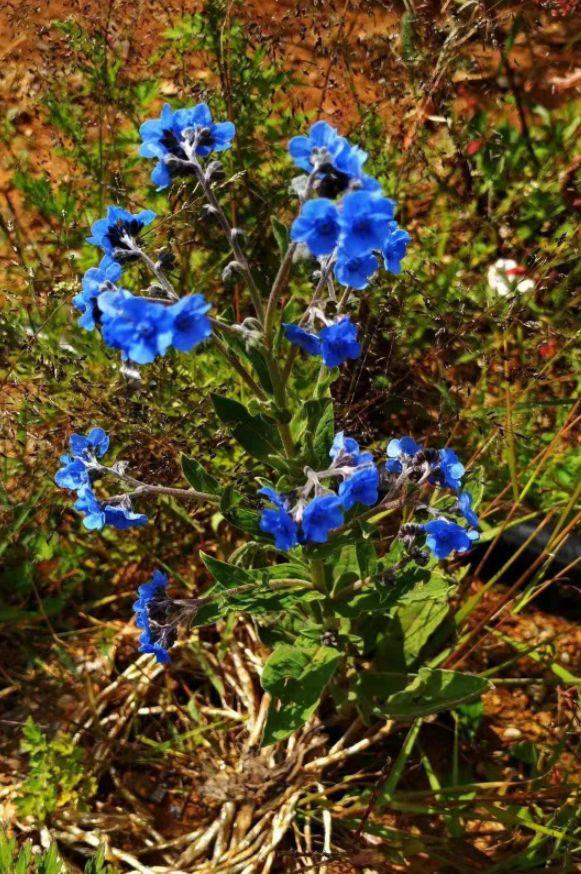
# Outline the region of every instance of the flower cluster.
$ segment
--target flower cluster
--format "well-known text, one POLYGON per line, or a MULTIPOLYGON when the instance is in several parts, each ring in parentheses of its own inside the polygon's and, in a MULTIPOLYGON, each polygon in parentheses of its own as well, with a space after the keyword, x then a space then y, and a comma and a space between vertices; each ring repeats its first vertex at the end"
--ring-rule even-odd
POLYGON ((89 269, 84 276, 81 292, 73 298, 73 303, 82 313, 78 323, 89 330, 99 325, 106 344, 121 351, 124 357, 138 364, 149 363, 172 347, 180 351, 189 351, 211 335, 211 324, 207 314, 210 306, 201 294, 188 295, 173 303, 155 301, 134 295, 116 285, 122 273, 121 264, 144 257, 140 239, 141 229, 155 218, 155 213, 145 210, 135 216, 117 207, 109 207, 106 217, 94 223, 89 241, 101 247, 106 254, 98 267, 89 269))
POLYGON ((356 505, 371 506, 377 503, 379 496, 379 472, 370 453, 360 452, 358 443, 340 432, 336 436, 330 451, 331 465, 327 470, 316 472, 306 467, 307 480, 303 489, 292 495, 282 495, 270 488, 262 488, 259 492, 275 506, 263 510, 260 523, 261 531, 273 535, 277 548, 284 550, 291 549, 299 544, 324 543, 328 540, 329 533, 343 524, 345 513, 356 505), (322 480, 338 481, 337 491, 323 484, 322 480))
POLYGON ((88 530, 101 529, 106 525, 121 529, 143 525, 147 522, 147 516, 133 512, 130 499, 123 495, 118 502, 102 501, 97 498, 93 489, 93 480, 102 473, 116 468, 107 468, 99 462, 109 449, 109 437, 102 428, 93 428, 86 436, 73 434, 69 442, 69 454, 60 457, 62 466, 55 475, 55 483, 61 487, 76 492, 77 498, 73 507, 84 515, 83 524, 88 530))
POLYGON ((139 651, 143 653, 153 653, 159 663, 166 663, 170 661, 169 649, 176 640, 176 624, 175 619, 174 602, 167 597, 166 590, 168 579, 166 575, 159 571, 155 571, 151 580, 138 588, 138 598, 133 605, 133 609, 136 615, 136 626, 142 630, 139 640, 139 651))
POLYGON ((260 524, 261 530, 273 536, 277 547, 285 551, 300 544, 325 543, 331 532, 343 524, 346 512, 357 506, 373 507, 379 503, 382 490, 390 497, 397 497, 406 481, 419 485, 428 484, 455 491, 456 502, 453 512, 465 518, 469 527, 465 528, 425 506, 424 510, 438 516, 423 525, 402 526, 401 537, 411 556, 419 560, 422 556, 415 546, 415 537, 425 535, 427 548, 438 558, 445 558, 453 552, 464 553, 478 537, 478 519, 472 507, 472 499, 469 493, 460 491, 464 467, 451 449, 425 450, 410 437, 394 439, 387 446, 387 462, 379 469, 371 453, 361 452, 358 443, 341 432, 335 438, 330 453, 332 463, 327 470, 318 472, 305 468, 307 479, 304 488, 289 495, 282 495, 267 486, 259 491, 274 506, 263 509, 260 524), (322 480, 339 480, 336 490, 324 485, 322 480))
MULTIPOLYGON (((325 122, 317 122, 310 130, 309 135, 294 137, 289 144, 289 152, 296 165, 309 173, 308 182, 296 187, 303 201, 301 211, 291 226, 291 238, 295 244, 302 244, 320 261, 322 280, 332 272, 339 283, 348 289, 363 290, 376 273, 381 261, 389 272, 398 274, 411 236, 394 220, 395 203, 383 195, 378 181, 362 171, 367 157, 365 152, 338 134, 336 130, 325 122), (310 200, 313 191, 319 196, 310 200)), ((348 296, 337 308, 335 319, 326 319, 323 301, 315 296, 317 309, 306 314, 298 325, 284 324, 286 338, 311 355, 320 355, 326 366, 333 367, 361 355, 361 347, 357 340, 357 329, 346 316, 341 314, 341 308, 350 301, 348 296), (314 330, 313 312, 325 325, 319 334, 314 330)))
POLYGON ((387 447, 388 460, 386 464, 387 473, 394 478, 408 478, 412 481, 425 482, 443 489, 449 489, 455 494, 456 500, 454 511, 466 520, 469 527, 465 528, 441 516, 420 526, 409 526, 404 532, 404 539, 409 537, 408 544, 412 547, 415 536, 426 534, 426 545, 436 558, 446 558, 453 552, 463 553, 467 551, 478 537, 478 518, 472 507, 472 498, 469 493, 461 490, 465 468, 454 451, 448 448, 437 450, 423 447, 410 437, 406 436, 391 440, 387 447))
POLYGON ((291 238, 296 242, 305 243, 313 256, 333 256, 335 276, 340 283, 358 290, 364 289, 379 267, 378 255, 382 258, 386 269, 393 273, 399 273, 410 237, 408 233, 400 228, 394 218, 395 203, 377 192, 354 191, 345 195, 338 204, 327 198, 319 198, 305 202, 300 214, 291 227, 291 238))
POLYGON ((382 259, 385 269, 392 273, 399 273, 410 237, 394 220, 395 203, 382 195, 379 182, 362 171, 367 155, 357 146, 353 146, 332 127, 324 122, 317 122, 311 129, 308 136, 294 137, 289 144, 289 151, 297 166, 311 174, 314 179, 314 189, 320 197, 304 204, 300 215, 293 224, 290 234, 293 240, 307 245, 311 254, 317 257, 333 255, 335 276, 341 284, 359 290, 364 289, 379 267, 378 256, 382 259), (342 200, 335 202, 340 194, 342 200))
POLYGON ((122 288, 100 294, 98 301, 102 322, 102 335, 105 342, 112 347, 120 349, 127 358, 138 364, 150 363, 158 356, 163 356, 170 346, 180 351, 189 351, 209 336, 212 329, 207 314, 210 306, 201 294, 188 295, 171 305, 154 302, 133 295, 122 288))
POLYGON ((284 323, 283 327, 286 338, 308 354, 314 356, 321 356, 324 364, 330 368, 339 366, 349 359, 357 359, 361 353, 361 346, 357 339, 358 328, 347 315, 331 320, 327 319, 321 311, 313 311, 313 317, 311 321, 311 330, 289 323, 284 323), (317 316, 326 325, 318 332, 314 331, 314 320, 317 316))

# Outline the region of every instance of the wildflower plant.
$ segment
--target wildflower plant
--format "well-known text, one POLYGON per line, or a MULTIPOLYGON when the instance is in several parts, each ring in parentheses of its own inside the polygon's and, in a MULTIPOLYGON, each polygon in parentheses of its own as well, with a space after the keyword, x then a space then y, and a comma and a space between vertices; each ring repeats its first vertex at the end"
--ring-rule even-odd
POLYGON ((367 154, 322 120, 289 142, 289 155, 300 173, 292 182, 298 212, 286 234, 277 233, 281 257, 277 272, 267 283, 264 270, 246 257, 243 231, 231 225, 216 183, 223 170, 217 155, 230 147, 236 132, 232 121, 215 121, 206 104, 175 110, 166 105, 158 118, 142 124, 140 155, 155 162, 150 179, 159 191, 188 184, 206 199, 202 220, 215 223, 223 232, 233 254, 224 274, 237 274, 246 284, 249 310, 238 323, 229 311, 219 314, 202 292, 181 294, 172 277, 179 251, 152 255, 145 242, 158 217, 148 209, 134 214, 114 205, 92 225, 89 241, 102 252, 99 265, 88 270, 73 301, 82 328, 100 332, 103 342, 139 367, 168 354, 194 354, 203 343, 213 343, 245 387, 240 397, 212 396, 217 417, 255 463, 255 478, 240 489, 219 481, 194 458, 182 458, 186 487, 145 482, 130 473, 127 461, 104 462, 110 450, 108 434, 96 426, 86 436, 74 434, 55 479, 58 485, 76 494, 74 505, 87 529, 136 527, 147 524, 146 501, 157 495, 215 506, 246 540, 227 562, 200 554, 215 583, 197 598, 175 596, 174 583, 158 570, 140 587, 134 607, 142 651, 167 664, 173 646, 186 629, 211 624, 232 614, 247 614, 272 652, 261 677, 264 689, 273 696, 263 736, 265 745, 289 736, 314 713, 323 694, 330 697, 339 711, 355 707, 363 719, 381 716, 405 719, 449 708, 478 696, 486 687, 485 680, 441 668, 446 646, 434 649, 432 636, 446 618, 455 578, 439 562, 464 555, 478 538, 478 520, 470 493, 464 489, 465 468, 452 449, 428 447, 420 438, 394 437, 372 451, 335 426, 331 386, 343 368, 363 352, 356 317, 359 297, 380 271, 399 274, 411 236, 396 223, 396 205, 364 169, 367 154), (307 260, 315 280, 306 306, 292 283, 292 272, 307 260), (124 277, 138 265, 150 272, 151 282, 139 295, 123 288, 124 277), (265 553, 273 556, 268 565, 257 563, 265 553))

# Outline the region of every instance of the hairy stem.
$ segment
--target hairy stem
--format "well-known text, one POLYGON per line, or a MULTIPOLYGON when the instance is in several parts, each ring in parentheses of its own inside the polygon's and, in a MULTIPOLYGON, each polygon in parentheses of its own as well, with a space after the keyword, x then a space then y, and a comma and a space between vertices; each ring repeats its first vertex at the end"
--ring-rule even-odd
POLYGON ((193 167, 197 179, 204 193, 205 197, 217 219, 226 237, 238 264, 246 280, 256 314, 262 322, 264 315, 264 309, 261 292, 257 285, 247 259, 240 245, 237 234, 233 229, 219 201, 205 172, 196 155, 195 142, 184 146, 189 159, 186 163, 193 167))
MULTIPOLYGON (((274 332, 274 323, 278 302, 280 298, 287 286, 292 265, 292 259, 297 247, 296 243, 291 242, 282 260, 278 271, 272 286, 267 304, 264 320, 264 327, 265 343, 268 349, 272 348, 274 332)), ((301 205, 310 198, 312 193, 316 174, 314 170, 309 176, 303 198, 301 200, 301 205)))
POLYGON ((130 498, 151 495, 166 495, 183 499, 219 504, 219 498, 212 494, 191 488, 187 489, 170 487, 145 483, 127 474, 121 472, 113 468, 99 465, 98 471, 113 476, 133 487, 133 492, 112 496, 106 499, 108 501, 117 501, 128 496, 130 498))
MULTIPOLYGON (((251 375, 221 339, 214 332, 213 339, 215 344, 223 356, 248 386, 255 393, 256 397, 263 401, 267 399, 266 395, 258 384, 251 375)), ((215 320, 212 320, 213 326, 223 330, 223 326, 215 320)))
POLYGON ((165 274, 150 257, 145 251, 140 248, 138 250, 140 260, 147 266, 150 271, 158 281, 160 285, 166 293, 168 297, 175 301, 179 300, 179 296, 175 291, 171 282, 165 274))

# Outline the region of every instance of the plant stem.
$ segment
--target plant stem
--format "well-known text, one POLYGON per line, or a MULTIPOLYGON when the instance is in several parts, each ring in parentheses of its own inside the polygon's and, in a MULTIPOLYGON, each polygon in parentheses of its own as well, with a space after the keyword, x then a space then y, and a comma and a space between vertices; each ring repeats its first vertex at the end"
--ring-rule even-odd
POLYGON ((158 281, 163 289, 171 299, 175 301, 179 300, 179 296, 175 291, 170 281, 164 273, 155 263, 145 251, 138 248, 139 258, 145 264, 158 281))
MULTIPOLYGON (((330 255, 321 269, 321 275, 318 282, 309 305, 298 324, 301 326, 305 323, 308 311, 312 308, 319 299, 323 288, 329 279, 330 270, 334 262, 334 256, 330 255)), ((292 346, 284 366, 282 373, 283 384, 286 386, 295 360, 299 351, 297 346, 292 346)), ((338 313, 346 296, 345 295, 339 304, 338 313)))
MULTIPOLYGON (((268 350, 272 348, 274 329, 274 321, 278 302, 288 284, 293 256, 297 247, 296 243, 291 242, 282 260, 278 271, 272 286, 267 304, 264 320, 264 329, 265 343, 268 350)), ((304 195, 301 201, 301 205, 311 197, 316 175, 316 170, 309 175, 304 195)))
POLYGON ((380 804, 390 801, 392 798, 408 759, 411 754, 423 722, 421 717, 414 720, 410 728, 394 764, 384 785, 379 795, 380 804))
POLYGON ((260 320, 264 320, 264 309, 261 292, 257 285, 247 259, 241 247, 236 234, 233 230, 227 217, 195 153, 195 144, 186 148, 189 160, 185 163, 192 167, 206 198, 218 220, 227 239, 237 262, 244 274, 256 313, 260 320))
POLYGON ((314 588, 326 597, 321 601, 315 602, 316 609, 320 612, 320 617, 325 629, 335 631, 337 630, 339 625, 327 588, 325 574, 325 566, 323 560, 319 559, 311 559, 310 564, 311 574, 314 588))
MULTIPOLYGON (((213 338, 216 346, 224 357, 228 362, 260 400, 265 401, 267 397, 261 388, 248 371, 244 367, 236 357, 221 340, 215 332, 213 338)), ((213 323, 216 328, 218 326, 223 327, 213 319, 213 323)))
POLYGON ((100 465, 99 470, 109 475, 113 476, 134 487, 134 491, 120 495, 111 496, 105 500, 110 501, 117 501, 124 497, 138 497, 146 495, 166 495, 181 498, 187 500, 194 500, 206 502, 214 504, 219 504, 220 500, 217 496, 209 493, 196 490, 192 488, 187 489, 170 487, 145 483, 127 474, 118 471, 113 468, 100 465))

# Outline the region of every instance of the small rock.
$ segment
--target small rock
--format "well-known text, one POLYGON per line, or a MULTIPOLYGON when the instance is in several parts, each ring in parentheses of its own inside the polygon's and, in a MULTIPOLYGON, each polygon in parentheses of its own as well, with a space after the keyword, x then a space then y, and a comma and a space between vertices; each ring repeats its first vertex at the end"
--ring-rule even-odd
POLYGON ((173 82, 169 80, 166 80, 161 83, 159 90, 161 95, 166 96, 174 96, 178 93, 178 89, 177 85, 173 82))

